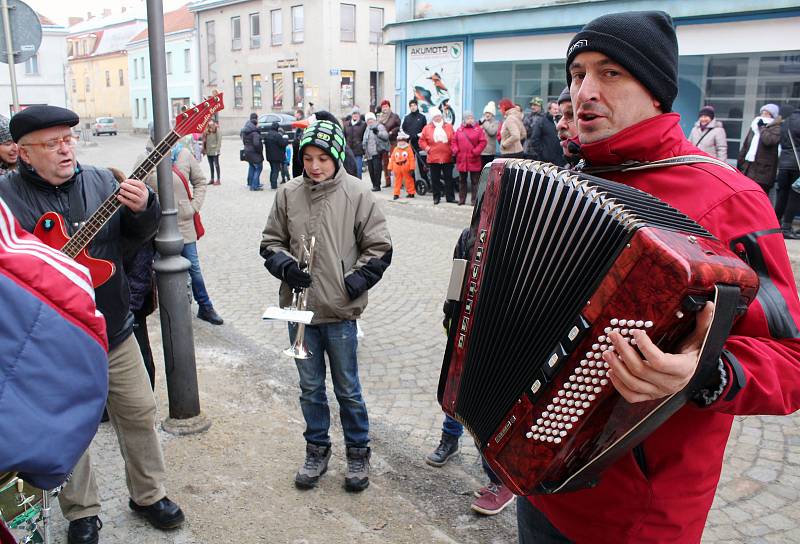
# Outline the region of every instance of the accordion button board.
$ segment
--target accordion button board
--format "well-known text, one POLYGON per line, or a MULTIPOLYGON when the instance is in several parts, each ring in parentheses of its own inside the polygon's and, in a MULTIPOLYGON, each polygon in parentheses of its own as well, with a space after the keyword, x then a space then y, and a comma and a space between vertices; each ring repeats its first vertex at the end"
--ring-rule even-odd
POLYGON ((699 224, 653 196, 626 185, 564 170, 552 165, 530 161, 496 160, 484 170, 481 194, 471 224, 473 247, 462 288, 460 315, 452 328, 441 375, 439 399, 444 411, 463 423, 480 446, 483 456, 506 485, 517 495, 563 491, 592 485, 604 467, 626 452, 632 439, 643 439, 666 416, 659 401, 628 404, 612 387, 603 353, 614 349, 607 335, 615 331, 636 348, 633 331, 644 330, 662 350, 676 346, 694 327, 694 316, 720 284, 740 286, 743 308, 754 298, 759 284, 754 272, 699 224))

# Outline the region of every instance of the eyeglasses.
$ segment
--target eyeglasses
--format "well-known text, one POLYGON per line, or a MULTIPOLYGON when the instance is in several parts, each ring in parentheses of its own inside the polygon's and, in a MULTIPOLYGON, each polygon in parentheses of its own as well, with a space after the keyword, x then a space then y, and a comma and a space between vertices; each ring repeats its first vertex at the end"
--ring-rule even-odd
POLYGON ((56 138, 41 142, 32 142, 24 144, 19 144, 26 147, 29 146, 39 146, 50 152, 54 151, 60 148, 62 144, 64 144, 71 148, 76 147, 79 137, 75 135, 67 135, 60 138, 56 138))

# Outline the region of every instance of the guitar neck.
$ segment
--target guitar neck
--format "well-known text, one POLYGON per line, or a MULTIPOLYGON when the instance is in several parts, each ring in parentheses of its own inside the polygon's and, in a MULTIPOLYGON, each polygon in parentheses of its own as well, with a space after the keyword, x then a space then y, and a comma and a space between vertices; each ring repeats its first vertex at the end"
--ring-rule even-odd
MULTIPOLYGON (((120 188, 118 187, 81 226, 64 246, 61 251, 71 258, 75 258, 91 241, 122 205, 117 198, 120 188)), ((172 129, 135 169, 129 177, 131 179, 144 180, 147 175, 154 170, 181 137, 172 129)))

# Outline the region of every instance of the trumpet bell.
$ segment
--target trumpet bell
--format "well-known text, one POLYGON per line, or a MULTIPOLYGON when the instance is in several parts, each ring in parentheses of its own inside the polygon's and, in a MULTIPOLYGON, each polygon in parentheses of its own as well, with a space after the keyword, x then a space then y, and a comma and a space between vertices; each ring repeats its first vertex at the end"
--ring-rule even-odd
POLYGON ((313 354, 307 347, 304 343, 296 343, 290 347, 283 350, 283 354, 287 356, 292 357, 296 359, 303 360, 309 359, 313 354))

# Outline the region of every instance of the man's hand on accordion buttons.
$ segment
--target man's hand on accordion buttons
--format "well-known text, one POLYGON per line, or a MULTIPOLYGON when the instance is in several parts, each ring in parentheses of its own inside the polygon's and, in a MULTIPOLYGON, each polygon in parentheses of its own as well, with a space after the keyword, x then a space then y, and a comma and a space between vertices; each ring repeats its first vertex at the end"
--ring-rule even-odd
POLYGON ((619 333, 613 332, 609 336, 616 352, 606 351, 603 356, 610 366, 608 375, 616 389, 627 401, 632 403, 657 399, 676 393, 685 387, 693 376, 697 366, 703 341, 713 318, 714 304, 710 302, 697 314, 695 330, 674 353, 665 353, 658 348, 644 331, 639 330, 632 333, 639 351, 625 341, 619 333))

